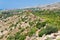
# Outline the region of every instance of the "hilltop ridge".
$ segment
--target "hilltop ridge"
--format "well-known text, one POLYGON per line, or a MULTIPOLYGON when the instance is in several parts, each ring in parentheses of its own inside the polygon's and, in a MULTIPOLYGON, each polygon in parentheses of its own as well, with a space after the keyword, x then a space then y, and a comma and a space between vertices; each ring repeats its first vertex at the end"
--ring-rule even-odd
POLYGON ((52 4, 41 7, 33 7, 21 9, 5 10, 1 10, 0 13, 0 40, 60 40, 60 2, 58 3, 52 4), (42 11, 42 9, 43 9, 43 10, 42 11))

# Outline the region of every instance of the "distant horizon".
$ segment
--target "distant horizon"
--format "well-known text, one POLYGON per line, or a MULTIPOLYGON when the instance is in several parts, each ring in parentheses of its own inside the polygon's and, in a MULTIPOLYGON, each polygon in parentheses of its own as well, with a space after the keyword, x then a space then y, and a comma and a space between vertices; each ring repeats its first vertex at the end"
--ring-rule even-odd
POLYGON ((26 8, 38 6, 42 5, 53 4, 59 2, 60 2, 60 0, 41 0, 43 1, 39 0, 0 0, 0 9, 17 9, 26 8))

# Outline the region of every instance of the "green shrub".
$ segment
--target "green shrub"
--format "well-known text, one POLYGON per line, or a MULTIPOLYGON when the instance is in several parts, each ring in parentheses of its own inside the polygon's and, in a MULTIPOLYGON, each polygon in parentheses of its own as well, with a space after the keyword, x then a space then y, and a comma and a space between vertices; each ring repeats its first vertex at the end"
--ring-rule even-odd
POLYGON ((36 32, 37 28, 36 27, 32 27, 28 33, 29 36, 31 36, 36 32))
POLYGON ((45 35, 49 34, 54 33, 58 31, 57 27, 50 26, 46 26, 48 27, 41 29, 41 30, 38 35, 39 35, 40 38, 44 33, 45 35))
POLYGON ((43 28, 46 24, 46 22, 42 22, 41 25, 43 28))
POLYGON ((6 39, 9 40, 15 40, 14 36, 10 36, 6 39))
POLYGON ((39 37, 42 37, 43 34, 46 34, 46 29, 43 28, 39 33, 39 35, 38 33, 39 37))
POLYGON ((39 21, 36 25, 36 26, 39 30, 41 27, 41 23, 39 21))
POLYGON ((46 29, 46 34, 49 34, 54 33, 58 31, 57 27, 51 26, 47 26, 46 29))
POLYGON ((15 34, 15 40, 25 40, 26 36, 21 34, 19 32, 15 34))
POLYGON ((6 39, 9 40, 25 40, 26 36, 22 34, 19 33, 21 32, 17 32, 14 36, 10 36, 6 39))
POLYGON ((43 23, 37 22, 36 26, 39 30, 42 26, 43 28, 46 24, 46 22, 41 22, 43 23))
POLYGON ((26 29, 22 28, 21 27, 20 32, 22 32, 26 29))
POLYGON ((29 18, 23 17, 25 18, 21 18, 23 22, 29 18))
POLYGON ((35 24, 33 22, 29 22, 30 27, 31 26, 35 24))
POLYGON ((12 24, 8 27, 11 28, 15 25, 13 24, 12 24))

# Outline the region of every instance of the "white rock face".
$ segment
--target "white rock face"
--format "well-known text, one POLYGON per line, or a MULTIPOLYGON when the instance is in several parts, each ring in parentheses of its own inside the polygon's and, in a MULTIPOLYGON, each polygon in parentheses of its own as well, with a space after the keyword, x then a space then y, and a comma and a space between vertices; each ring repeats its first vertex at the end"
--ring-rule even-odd
POLYGON ((0 36, 3 35, 0 31, 0 36))
POLYGON ((60 38, 60 31, 57 32, 59 33, 53 33, 49 35, 44 36, 43 35, 41 40, 46 40, 48 38, 51 40, 56 40, 60 38))
POLYGON ((0 38, 3 34, 4 35, 9 31, 2 31, 4 32, 0 32, 0 38))

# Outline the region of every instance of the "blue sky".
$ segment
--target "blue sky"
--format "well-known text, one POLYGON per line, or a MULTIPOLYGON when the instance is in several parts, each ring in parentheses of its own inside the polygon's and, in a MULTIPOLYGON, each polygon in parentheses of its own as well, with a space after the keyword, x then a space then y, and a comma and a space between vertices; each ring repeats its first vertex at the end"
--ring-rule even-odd
POLYGON ((53 3, 58 2, 60 2, 60 0, 0 0, 0 9, 10 9, 19 8, 23 8, 28 7, 41 5, 53 3))

